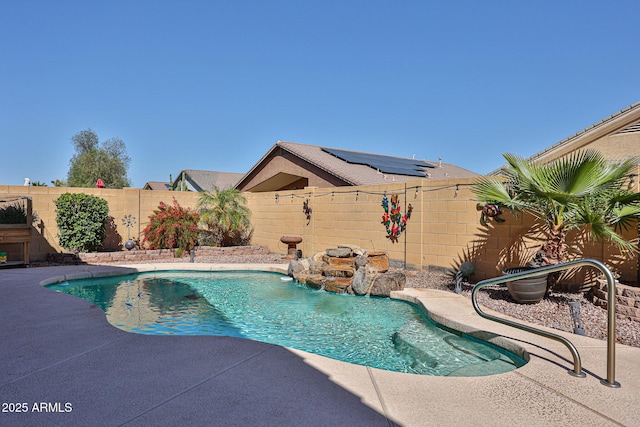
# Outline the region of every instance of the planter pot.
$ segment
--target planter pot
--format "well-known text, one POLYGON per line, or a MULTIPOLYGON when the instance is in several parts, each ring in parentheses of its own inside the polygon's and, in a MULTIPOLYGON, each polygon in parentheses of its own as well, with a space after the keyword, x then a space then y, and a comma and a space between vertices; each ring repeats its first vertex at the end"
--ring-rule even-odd
MULTIPOLYGON (((542 300, 546 294, 547 288, 547 278, 548 274, 541 274, 543 275, 507 282, 506 282, 508 291, 514 300, 520 303, 527 304, 533 304, 542 300)), ((516 268, 510 268, 503 270, 503 274, 513 274, 531 270, 531 267, 518 267, 516 268)))

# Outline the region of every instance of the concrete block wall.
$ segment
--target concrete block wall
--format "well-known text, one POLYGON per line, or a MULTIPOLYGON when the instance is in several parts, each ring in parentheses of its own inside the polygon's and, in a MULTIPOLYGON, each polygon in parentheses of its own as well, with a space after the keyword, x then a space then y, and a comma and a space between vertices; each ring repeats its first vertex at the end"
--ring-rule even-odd
POLYGON ((27 196, 32 198, 32 207, 34 215, 38 219, 33 223, 30 251, 32 261, 45 261, 48 253, 66 251, 58 244, 55 200, 64 193, 84 193, 104 198, 109 203, 109 215, 113 220, 107 231, 107 239, 104 250, 118 250, 128 238, 130 232, 122 223, 122 219, 127 215, 133 215, 136 219, 136 224, 130 231, 131 238, 138 238, 144 228, 148 223, 148 217, 157 209, 160 202, 172 203, 174 196, 183 207, 195 208, 199 194, 188 192, 152 191, 133 188, 114 189, 52 187, 26 186, 12 186, 0 185, 0 198, 5 199, 14 197, 27 196))
MULTIPOLYGON (((469 261, 475 265, 476 272, 473 279, 480 280, 501 275, 502 268, 525 265, 545 240, 539 226, 532 217, 521 215, 516 217, 506 210, 501 216, 505 221, 488 220, 488 226, 480 225, 480 215, 470 189, 473 179, 438 181, 415 179, 403 184, 393 183, 377 186, 322 188, 307 187, 301 190, 247 194, 254 230, 253 244, 268 246, 272 252, 286 253, 286 247, 279 239, 285 235, 301 236, 303 240, 298 246, 305 256, 342 244, 354 244, 366 249, 386 251, 394 263, 406 263, 409 268, 420 270, 456 270, 462 262, 469 261), (395 244, 388 239, 381 218, 383 212, 381 201, 384 193, 389 197, 394 193, 398 194, 405 214, 405 204, 412 203, 413 211, 405 232, 395 244), (308 224, 303 209, 304 200, 308 200, 312 213, 308 224)), ((573 232, 568 235, 569 254, 574 257, 589 257, 604 261, 619 274, 622 280, 633 282, 637 280, 637 254, 622 256, 610 245, 588 241, 585 236, 573 232)), ((583 269, 566 275, 565 281, 578 284, 594 280, 599 272, 583 269)), ((628 239, 637 239, 636 229, 622 233, 628 239)))
MULTIPOLYGON (((469 261, 475 264, 474 281, 498 276, 503 268, 525 264, 543 242, 532 218, 503 213, 504 223, 489 219, 487 227, 480 224, 480 214, 469 188, 474 179, 432 181, 425 179, 415 179, 407 182, 373 186, 322 188, 308 187, 303 189, 261 193, 245 193, 252 215, 251 220, 254 230, 252 244, 266 247, 273 253, 287 254, 287 246, 279 241, 281 237, 287 235, 301 236, 303 240, 298 246, 305 256, 342 244, 354 244, 366 249, 387 252, 393 263, 406 263, 409 268, 419 270, 455 270, 462 262, 469 261), (383 212, 381 201, 385 192, 390 199, 392 193, 399 194, 403 214, 409 202, 414 208, 405 233, 395 243, 390 240, 381 221, 383 212), (312 210, 311 217, 308 221, 302 206, 307 199, 312 210)), ((161 202, 172 203, 173 197, 184 207, 196 208, 199 193, 126 189, 118 190, 42 187, 0 186, 0 198, 30 196, 33 200, 33 210, 39 217, 32 230, 31 257, 33 261, 45 260, 48 252, 64 252, 58 245, 54 200, 65 192, 84 192, 105 198, 108 202, 113 220, 112 240, 108 242, 106 249, 116 249, 129 237, 121 219, 126 215, 136 216, 136 225, 131 231, 131 238, 137 238, 148 222, 148 218, 161 202)), ((591 242, 575 232, 569 234, 568 241, 571 253, 602 260, 614 268, 623 282, 636 282, 638 274, 638 255, 622 256, 610 245, 591 242)), ((581 271, 569 279, 575 282, 594 279, 598 272, 581 271)), ((637 239, 637 229, 623 232, 628 239, 637 239)))

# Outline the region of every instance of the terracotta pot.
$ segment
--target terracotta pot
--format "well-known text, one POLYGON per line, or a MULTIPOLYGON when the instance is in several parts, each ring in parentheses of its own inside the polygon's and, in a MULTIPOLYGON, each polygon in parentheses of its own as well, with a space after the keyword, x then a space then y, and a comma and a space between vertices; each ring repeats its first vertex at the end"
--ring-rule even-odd
MULTIPOLYGON (((547 278, 548 274, 542 274, 542 275, 506 282, 508 291, 514 300, 520 303, 527 304, 533 304, 542 300, 546 294, 547 288, 547 278)), ((508 268, 503 270, 503 274, 513 274, 531 270, 531 267, 517 267, 515 268, 508 268)))

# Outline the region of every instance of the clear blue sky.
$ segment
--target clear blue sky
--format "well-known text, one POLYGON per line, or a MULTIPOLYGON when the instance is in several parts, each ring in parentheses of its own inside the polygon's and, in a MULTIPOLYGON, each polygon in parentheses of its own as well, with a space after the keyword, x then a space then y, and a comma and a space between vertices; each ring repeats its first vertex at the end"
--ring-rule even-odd
POLYGON ((186 168, 246 173, 277 140, 394 155, 453 163, 481 174, 503 165, 503 151, 529 156, 640 100, 639 1, 485 1, 371 0, 103 1, 41 1, 1 0, 0 5, 0 184, 22 185, 24 177, 47 183, 57 178, 65 179, 74 150, 70 140, 75 133, 91 127, 103 141, 116 136, 124 141, 132 161, 129 171, 133 186, 141 187, 148 181, 166 181, 186 168))

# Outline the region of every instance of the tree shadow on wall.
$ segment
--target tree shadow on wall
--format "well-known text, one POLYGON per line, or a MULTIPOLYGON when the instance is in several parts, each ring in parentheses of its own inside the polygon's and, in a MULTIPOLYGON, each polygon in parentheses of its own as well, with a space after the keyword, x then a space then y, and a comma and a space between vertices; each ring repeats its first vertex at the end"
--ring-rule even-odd
POLYGON ((102 246, 102 251, 119 251, 123 249, 123 240, 122 236, 118 233, 116 225, 113 216, 108 216, 106 220, 106 224, 105 239, 102 246))
POLYGON ((504 268, 514 267, 526 265, 530 261, 537 250, 546 240, 541 225, 530 219, 514 216, 510 213, 503 214, 504 222, 490 221, 480 227, 469 244, 463 248, 457 259, 452 262, 452 269, 458 272, 462 263, 469 262, 475 266, 474 282, 489 278, 501 276, 504 268))
MULTIPOLYGON (((477 274, 472 278, 476 281, 501 276, 504 268, 524 266, 530 262, 538 249, 546 242, 546 227, 529 215, 514 216, 507 212, 504 216, 505 222, 489 222, 477 231, 473 239, 462 251, 456 260, 451 263, 455 273, 465 261, 474 264, 477 274), (510 227, 501 231, 500 227, 510 227)), ((567 261, 585 258, 593 258, 604 262, 615 274, 621 271, 637 271, 638 253, 621 254, 615 247, 590 240, 586 230, 573 230, 567 234, 567 261)), ((602 273, 596 268, 577 267, 563 271, 559 279, 558 290, 573 292, 588 290, 602 273)), ((628 277, 626 282, 638 283, 628 277)))
MULTIPOLYGON (((568 258, 572 260, 586 258, 592 258, 603 262, 620 281, 633 286, 637 286, 638 282, 638 251, 633 251, 626 253, 622 253, 612 244, 608 245, 593 241, 589 236, 587 230, 574 230, 567 235, 567 242, 569 249, 568 254, 568 258)), ((596 268, 583 268, 568 269, 563 276, 569 284, 567 290, 572 291, 578 290, 585 291, 596 284, 596 279, 602 275, 601 271, 596 268)), ((638 237, 624 236, 630 240, 637 240, 638 237)))

